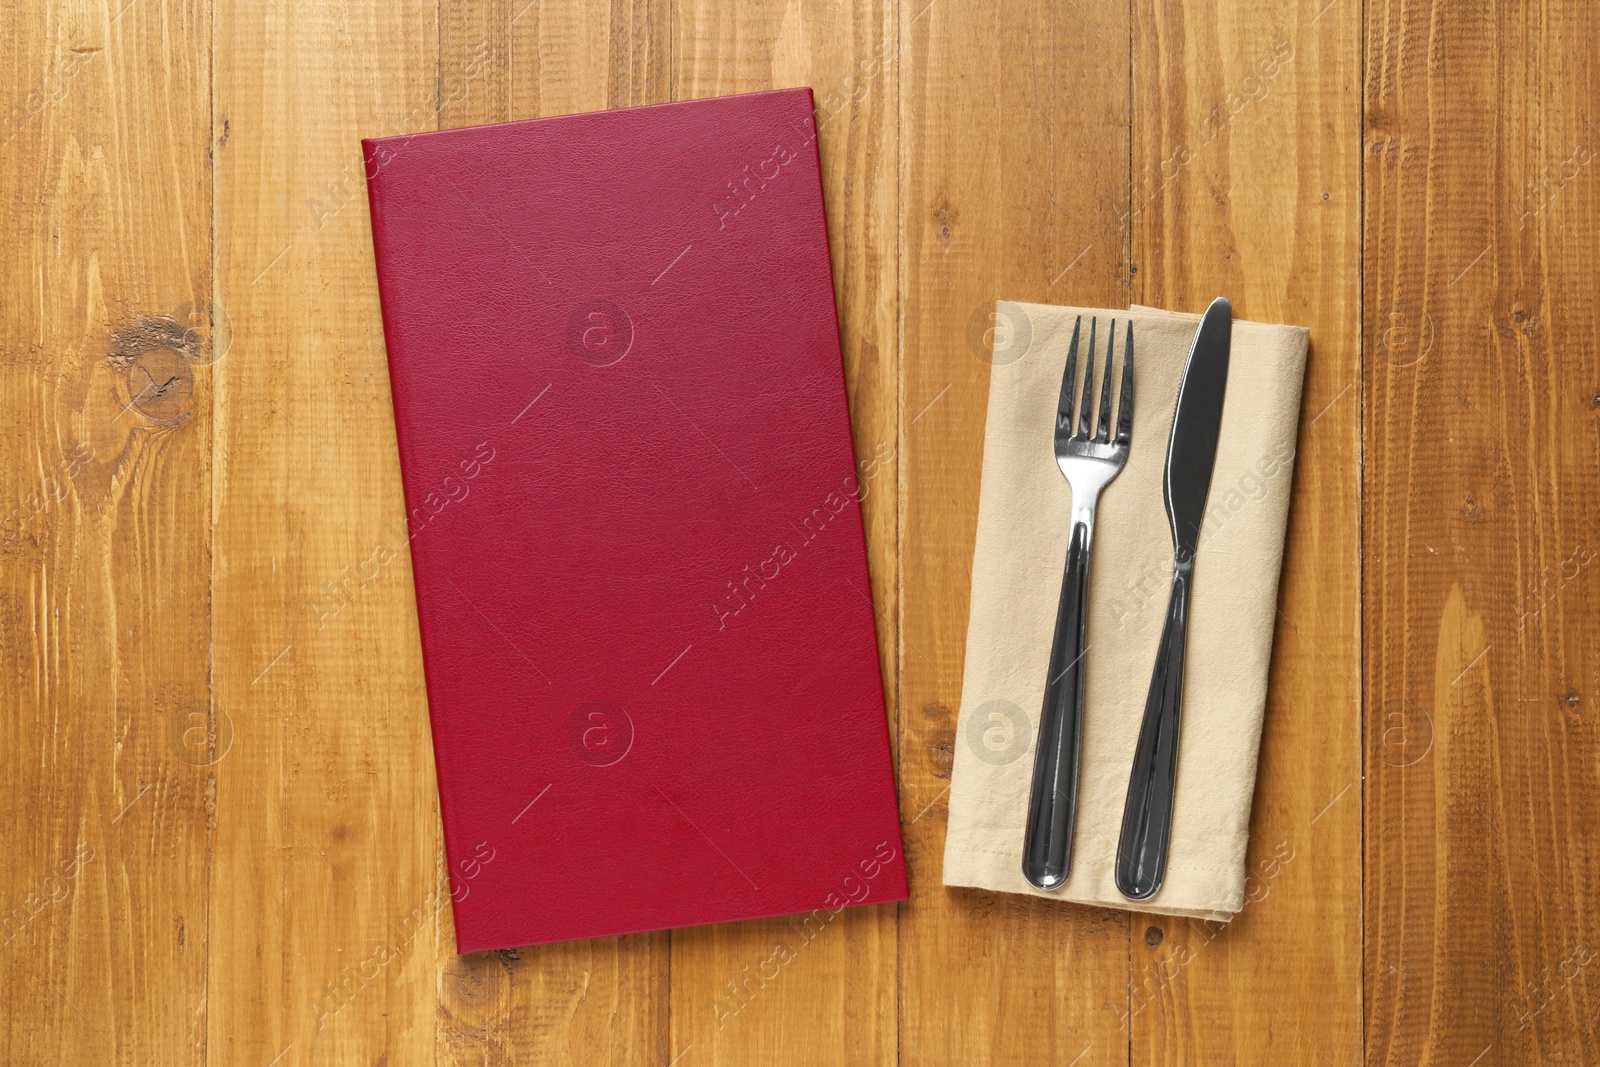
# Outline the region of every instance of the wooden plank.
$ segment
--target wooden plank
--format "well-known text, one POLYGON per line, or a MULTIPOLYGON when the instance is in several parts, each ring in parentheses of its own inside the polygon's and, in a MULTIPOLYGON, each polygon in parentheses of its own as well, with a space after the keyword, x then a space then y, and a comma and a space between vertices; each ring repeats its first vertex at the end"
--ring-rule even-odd
MULTIPOLYGON (((624 1065, 645 1061, 667 1064, 669 936, 665 932, 458 957, 447 925, 438 945, 438 1056, 440 1063, 624 1065)), ((667 100, 667 4, 662 0, 617 5, 596 0, 491 0, 440 8, 440 127, 445 128, 659 102, 667 100)))
POLYGON ((435 1057, 435 962, 447 900, 402 502, 358 138, 435 126, 437 33, 434 4, 357 2, 291 11, 276 0, 233 0, 215 11, 216 279, 233 327, 233 349, 216 365, 214 663, 215 698, 234 723, 233 747, 215 766, 216 847, 212 875, 207 1035, 212 1057, 229 1062, 431 1063, 435 1057))
POLYGON ((6 862, 0 872, 0 1059, 17 1063, 200 1063, 204 1054, 209 775, 185 740, 205 735, 212 703, 208 676, 211 460, 210 383, 202 331, 191 333, 189 311, 210 293, 209 4, 179 0, 149 0, 138 8, 36 3, 9 11, 0 63, 0 198, 6 212, 0 268, 0 655, 0 823, 6 827, 6 862))
POLYGON ((1600 760, 1588 705, 1596 700, 1599 626, 1592 566, 1600 472, 1595 445, 1597 297, 1593 283, 1597 250, 1595 30, 1587 8, 1572 4, 1410 5, 1385 1, 1368 6, 1366 229, 1370 249, 1365 311, 1371 366, 1366 391, 1366 605, 1368 766, 1366 964, 1370 1061, 1377 1063, 1584 1063, 1600 1061, 1595 953, 1600 760))
POLYGON ((912 3, 902 6, 902 345, 901 514, 901 796, 912 870, 912 900, 902 913, 901 1060, 922 1064, 1023 1063, 1125 1064, 1128 1056, 1128 924, 1126 914, 1023 897, 944 888, 941 883, 945 814, 960 692, 989 370, 987 347, 994 299, 1119 307, 1129 300, 1128 250, 1117 224, 1128 195, 1128 10, 1114 6, 1075 4, 1068 17, 1043 5, 1002 0, 999 4, 912 3))
MULTIPOLYGON (((801 7, 773 0, 733 5, 708 0, 681 0, 675 5, 672 96, 683 99, 801 85, 813 87, 844 354, 886 691, 894 719, 897 396, 896 279, 896 26, 894 5, 884 0, 835 0, 801 7)), ((784 918, 677 931, 672 938, 672 1052, 688 1067, 761 1063, 895 1064, 897 1060, 895 907, 848 909, 820 930, 784 918)))
POLYGON ((1360 6, 1347 2, 1308 12, 1299 3, 1285 1, 1239 7, 1211 2, 1139 5, 1134 18, 1134 192, 1129 213, 1140 302, 1198 312, 1217 294, 1231 297, 1238 317, 1309 326, 1312 338, 1294 468, 1292 503, 1261 758, 1252 817, 1246 908, 1228 925, 1140 915, 1133 936, 1133 1063, 1354 1064, 1362 1060, 1361 916, 1360 463, 1360 6))

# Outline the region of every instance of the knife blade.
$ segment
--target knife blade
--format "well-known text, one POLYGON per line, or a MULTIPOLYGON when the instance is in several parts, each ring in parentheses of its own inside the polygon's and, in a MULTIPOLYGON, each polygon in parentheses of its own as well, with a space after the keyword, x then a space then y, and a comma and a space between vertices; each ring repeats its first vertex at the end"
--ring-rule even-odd
POLYGON ((1169 441, 1164 486, 1165 503, 1177 552, 1192 557, 1197 550, 1219 437, 1231 346, 1231 303, 1220 296, 1209 305, 1195 334, 1186 362, 1169 441))
POLYGON ((1175 790, 1188 614, 1197 552, 1220 434, 1231 346, 1232 309, 1229 300, 1219 297, 1209 305, 1195 334, 1186 362, 1172 425, 1164 483, 1164 496, 1175 549, 1175 564, 1167 617, 1158 650, 1132 767, 1114 873, 1118 890, 1131 899, 1144 900, 1156 894, 1163 883, 1169 845, 1175 790))

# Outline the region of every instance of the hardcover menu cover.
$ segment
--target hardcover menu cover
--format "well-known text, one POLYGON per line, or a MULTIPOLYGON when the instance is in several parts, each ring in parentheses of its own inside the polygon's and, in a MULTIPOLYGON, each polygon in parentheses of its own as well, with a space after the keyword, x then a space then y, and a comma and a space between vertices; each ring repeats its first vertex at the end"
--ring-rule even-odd
POLYGON ((810 90, 797 89, 363 141, 459 952, 801 912, 905 899, 907 891, 859 503, 869 484, 856 470, 843 378, 810 90))

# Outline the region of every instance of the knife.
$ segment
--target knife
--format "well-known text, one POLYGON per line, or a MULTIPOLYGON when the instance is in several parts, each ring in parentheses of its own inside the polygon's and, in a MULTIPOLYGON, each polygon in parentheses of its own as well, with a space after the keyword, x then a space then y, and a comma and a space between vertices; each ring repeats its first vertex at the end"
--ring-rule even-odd
POLYGON ((1219 297, 1209 305, 1195 334, 1185 365, 1169 442, 1163 493, 1175 548, 1175 564, 1167 617, 1157 653, 1130 778, 1115 868, 1115 883, 1126 898, 1146 900, 1161 889, 1166 868, 1175 790, 1188 613, 1194 575, 1195 558, 1216 455, 1227 381, 1233 312, 1229 300, 1219 297))

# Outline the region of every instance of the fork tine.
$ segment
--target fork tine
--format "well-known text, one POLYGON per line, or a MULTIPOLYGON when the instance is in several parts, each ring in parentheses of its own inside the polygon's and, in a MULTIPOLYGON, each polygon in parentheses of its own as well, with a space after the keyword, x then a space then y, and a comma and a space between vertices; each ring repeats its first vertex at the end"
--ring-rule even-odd
POLYGON ((1093 394, 1093 374, 1095 359, 1097 317, 1091 317, 1091 332, 1085 365, 1078 429, 1075 438, 1085 440, 1089 439, 1092 398, 1093 394))
POLYGON ((1119 401, 1118 422, 1115 441, 1119 444, 1124 445, 1130 444, 1134 394, 1134 346, 1131 319, 1126 328, 1124 363, 1119 401))
POLYGON ((1057 435, 1071 434, 1074 412, 1074 390, 1076 379, 1075 373, 1081 327, 1081 314, 1075 323, 1062 381, 1056 426, 1057 435))
POLYGON ((1105 443, 1109 440, 1111 416, 1112 378, 1115 335, 1115 319, 1113 319, 1108 333, 1107 348, 1103 373, 1096 429, 1094 440, 1098 443, 1105 443))

